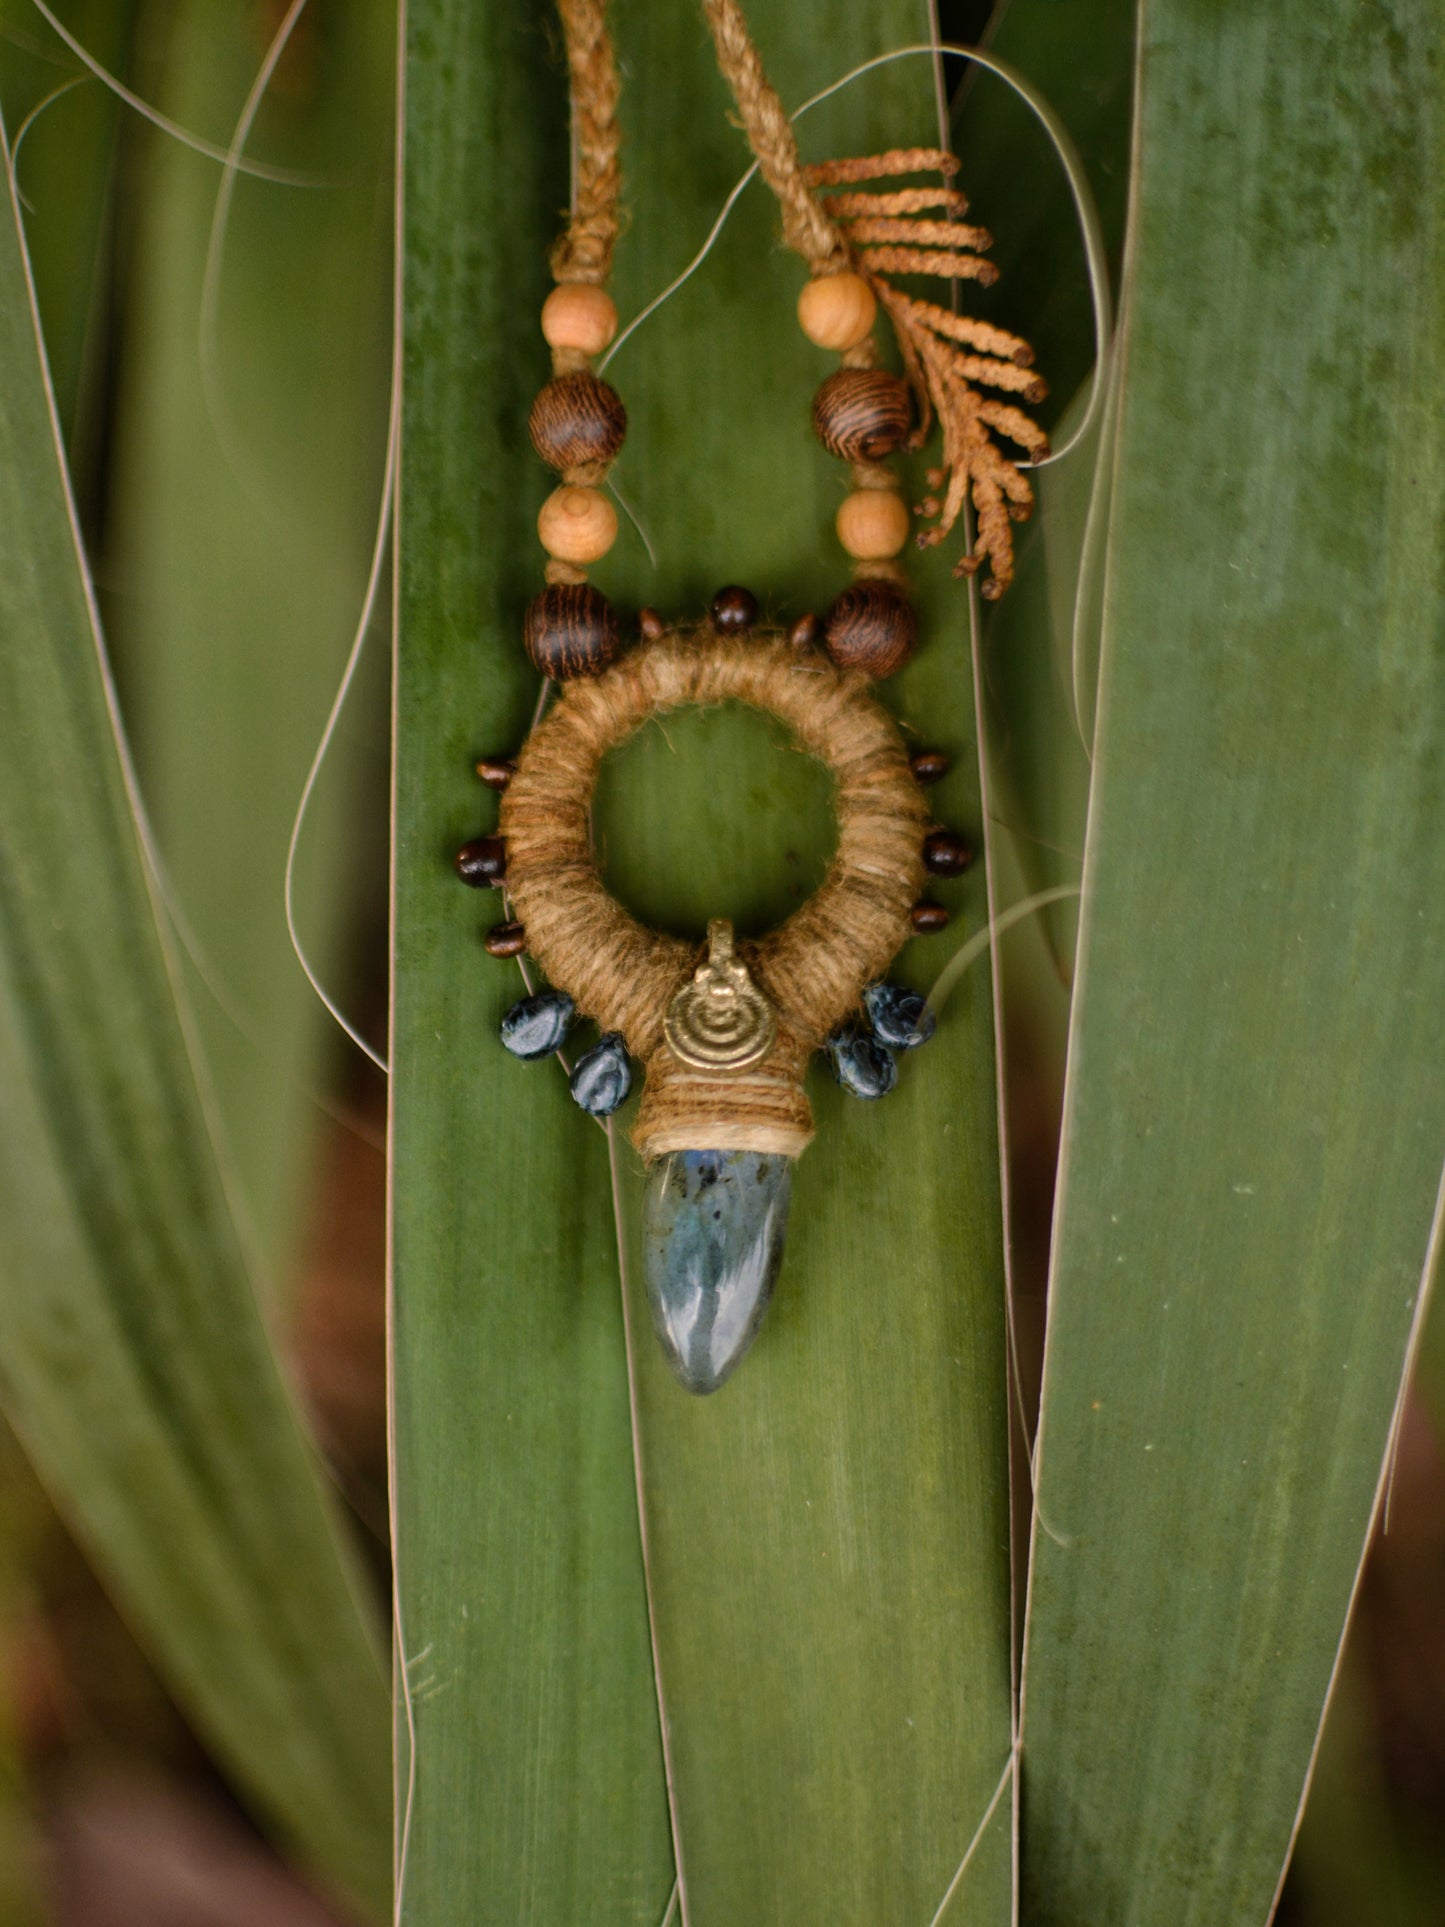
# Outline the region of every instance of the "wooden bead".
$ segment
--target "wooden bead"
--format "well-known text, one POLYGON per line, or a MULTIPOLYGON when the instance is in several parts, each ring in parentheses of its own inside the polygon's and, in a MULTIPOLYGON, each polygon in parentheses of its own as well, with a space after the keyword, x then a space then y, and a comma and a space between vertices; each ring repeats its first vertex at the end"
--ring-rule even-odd
POLYGON ((844 368, 834 373, 821 385, 813 401, 813 427, 824 447, 835 456, 846 461, 878 461, 895 451, 907 437, 911 421, 911 396, 906 382, 880 369, 844 368))
POLYGON ((623 445, 627 423, 626 410, 615 388, 588 372, 584 371, 554 378, 540 390, 530 410, 529 429, 534 448, 544 461, 557 470, 611 462, 623 445))
POLYGON ((828 655, 839 668, 858 669, 877 679, 893 674, 911 657, 917 636, 917 620, 910 604, 897 588, 885 581, 870 580, 856 583, 837 598, 824 616, 824 640, 828 655))
POLYGON ((808 613, 799 618, 793 625, 789 633, 789 642, 796 648, 801 649, 813 646, 821 638, 822 626, 816 614, 808 613))
POLYGON ((915 781, 922 787, 927 787, 941 780, 951 767, 951 760, 946 753, 938 750, 918 750, 909 756, 910 769, 915 781))
POLYGON ((454 867, 462 881, 473 887, 479 888, 500 884, 504 878, 506 866, 506 848, 504 840, 497 836, 486 836, 467 843, 458 850, 454 859, 454 867))
POLYGON ((617 310, 610 296, 600 286, 584 283, 561 283, 553 289, 544 302, 541 314, 542 332, 549 345, 557 349, 569 349, 591 356, 599 353, 610 344, 616 333, 618 322, 617 310))
POLYGON ((658 611, 650 607, 644 607, 638 611, 638 622, 640 633, 645 640, 652 641, 657 639, 667 632, 667 624, 658 611))
POLYGON ((487 787, 499 792, 506 789, 515 771, 515 764, 511 759, 496 757, 481 759, 476 765, 476 772, 478 776, 487 787))
POLYGON ((713 624, 722 633, 742 634, 755 625, 759 615, 759 607, 756 597, 747 589, 738 585, 729 585, 719 590, 712 603, 710 613, 713 624))
POLYGON ((507 921, 497 924, 488 932, 484 940, 487 952, 495 958, 509 958, 520 954, 526 947, 525 929, 520 922, 507 921))
POLYGON ((611 602, 589 584, 549 586, 528 604, 524 622, 524 642, 530 660, 542 674, 555 680, 600 674, 616 658, 619 642, 618 623, 611 602))
POLYGON ((564 484, 549 495, 539 513, 537 526, 542 545, 549 555, 566 563, 584 565, 597 561, 607 554, 616 539, 618 524, 616 512, 608 498, 597 489, 564 484))
POLYGON ((961 876, 974 862, 974 849, 964 838, 947 829, 936 829, 927 835, 923 844, 922 857, 925 869, 933 874, 945 877, 961 876))
POLYGON ((872 330, 876 314, 876 300, 867 282, 858 273, 845 272, 810 279, 799 294, 797 308, 799 324, 807 338, 820 347, 837 352, 844 352, 858 345, 872 330))
POLYGON ((913 931, 921 935, 932 934, 942 930, 949 922, 949 912, 942 906, 927 900, 919 900, 910 910, 910 920, 913 931))
POLYGON ((892 489, 863 489, 847 495, 837 511, 836 524, 837 537, 847 553, 858 560, 884 560, 897 555, 907 543, 911 529, 909 511, 901 496, 892 489))

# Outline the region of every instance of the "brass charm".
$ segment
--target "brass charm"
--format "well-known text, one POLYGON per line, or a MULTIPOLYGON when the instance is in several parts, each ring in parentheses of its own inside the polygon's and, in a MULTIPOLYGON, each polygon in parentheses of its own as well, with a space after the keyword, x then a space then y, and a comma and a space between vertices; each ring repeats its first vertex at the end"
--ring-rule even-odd
POLYGON ((777 1029, 774 1010, 752 981, 746 966, 734 957, 732 924, 716 919, 708 927, 709 957, 671 1000, 664 1018, 664 1032, 671 1050, 684 1063, 702 1070, 738 1070, 760 1061, 773 1045, 777 1029))

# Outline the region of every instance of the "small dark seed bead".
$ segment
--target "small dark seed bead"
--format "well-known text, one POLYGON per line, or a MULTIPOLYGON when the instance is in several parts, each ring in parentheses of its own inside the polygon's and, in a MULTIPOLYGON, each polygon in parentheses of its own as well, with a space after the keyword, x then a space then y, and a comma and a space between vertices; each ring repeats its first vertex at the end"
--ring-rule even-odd
POLYGON ((945 877, 958 876, 968 869, 974 861, 974 849, 965 839, 951 831, 941 829, 930 832, 925 838, 922 853, 925 869, 934 874, 945 877))
POLYGON ((645 607, 638 611, 639 630, 644 639, 650 641, 656 640, 667 632, 667 625, 664 619, 655 609, 645 607))
POLYGON ((910 918, 913 931, 921 935, 931 934, 943 929, 949 921, 949 913, 945 907, 927 900, 921 900, 912 907, 910 918))
POLYGON ((495 791, 505 790, 515 772, 515 764, 511 759, 495 757, 481 759, 476 765, 476 773, 484 784, 495 791))
POLYGON ((815 431, 828 452, 845 461, 876 461, 894 452, 908 436, 911 420, 911 397, 906 382, 880 369, 842 368, 824 381, 814 398, 812 416, 815 431))
POLYGON ((799 618, 793 625, 789 633, 789 642, 797 648, 811 647, 819 641, 822 631, 822 626, 816 614, 808 613, 799 618))
POLYGON ((506 861, 506 849, 504 840, 496 836, 486 836, 467 843, 457 851, 454 862, 457 875, 468 885, 478 888, 499 884, 505 875, 506 861))
POLYGON ((759 607, 756 597, 747 589, 738 585, 728 585, 718 591, 711 604, 711 617, 714 625, 720 632, 738 634, 745 632, 756 624, 759 614, 759 607))
POLYGON ((917 638, 917 620, 911 605, 896 587, 881 579, 864 579, 837 596, 824 617, 825 646, 831 659, 842 669, 857 669, 879 680, 898 671, 911 656, 917 638))
POLYGON ((526 949, 526 935, 522 923, 509 921, 497 924, 485 936, 485 948, 491 956, 504 959, 514 957, 526 949))
POLYGON ((524 624, 524 642, 531 661, 542 674, 557 680, 601 674, 616 657, 619 640, 617 618, 609 600, 589 585, 553 584, 528 603, 524 624))
POLYGON ((615 389, 586 370, 558 377, 548 382, 537 395, 530 412, 529 429, 534 447, 544 461, 557 470, 611 462, 623 444, 627 424, 626 409, 615 389))
POLYGON ((915 781, 921 786, 929 786, 941 780, 948 772, 951 766, 951 759, 946 753, 938 750, 920 750, 911 754, 909 759, 910 769, 915 781))

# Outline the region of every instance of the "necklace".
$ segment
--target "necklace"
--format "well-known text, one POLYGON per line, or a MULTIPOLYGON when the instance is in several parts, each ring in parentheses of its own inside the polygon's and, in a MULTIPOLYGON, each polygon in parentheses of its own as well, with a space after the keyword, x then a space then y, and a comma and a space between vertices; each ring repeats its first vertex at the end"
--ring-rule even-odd
POLYGON ((645 1163, 643 1263, 655 1328, 680 1383, 701 1394, 721 1386, 755 1338, 781 1265, 793 1166, 814 1134, 803 1074, 820 1047, 846 1091, 874 1100, 895 1086, 899 1055, 926 1042, 936 1022, 922 995, 886 978, 903 942, 943 928, 948 913, 920 894, 928 875, 958 875, 972 858, 965 840, 932 820, 923 790, 949 767, 941 751, 910 753, 871 687, 911 657, 918 633, 900 560, 913 526, 888 456, 921 443, 938 414, 944 462, 930 473, 920 547, 941 541, 971 500, 976 539, 954 573, 988 569, 982 593, 1001 595, 1012 577, 1012 526, 1032 505, 1028 479, 993 440, 1003 434, 1038 460, 1048 446, 1032 420, 998 394, 1042 395, 1027 343, 896 288, 892 275, 994 279, 984 230, 965 225, 952 155, 916 147, 807 169, 734 0, 705 0, 704 10, 759 168, 778 201, 785 239, 810 267, 797 312, 807 339, 840 359, 813 399, 813 424, 826 449, 849 464, 853 484, 835 524, 855 577, 823 614, 781 631, 763 622, 756 597, 737 584, 720 590, 702 619, 671 621, 645 608, 626 649, 617 612, 586 576, 616 540, 618 516, 602 486, 627 432, 623 399, 592 367, 616 336, 617 312, 606 287, 618 226, 618 79, 602 0, 559 0, 571 80, 576 171, 572 216, 551 258, 555 285, 541 312, 553 369, 530 414, 533 446, 561 478, 538 516, 547 584, 526 608, 522 638, 533 665, 561 692, 515 758, 486 758, 478 774, 502 796, 497 833, 465 845, 456 862, 464 881, 503 888, 510 913, 486 938, 494 957, 531 956, 549 981, 511 1007, 500 1028, 504 1047, 527 1061, 555 1055, 580 1016, 600 1032, 569 1072, 572 1096, 593 1117, 608 1118, 631 1094, 634 1059, 646 1075, 632 1138, 645 1163), (603 757, 652 716, 731 700, 773 713, 834 776, 838 848, 818 893, 777 929, 753 941, 714 919, 704 946, 645 928, 606 892, 591 845, 590 803, 603 757), (899 344, 902 377, 878 366, 873 326, 882 309, 899 344), (927 172, 942 185, 896 185, 927 172))

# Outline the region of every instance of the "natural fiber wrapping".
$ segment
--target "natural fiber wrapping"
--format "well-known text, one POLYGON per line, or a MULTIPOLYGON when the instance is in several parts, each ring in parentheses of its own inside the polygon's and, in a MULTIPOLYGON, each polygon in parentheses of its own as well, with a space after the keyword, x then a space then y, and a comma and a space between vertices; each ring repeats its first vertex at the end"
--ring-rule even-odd
POLYGON ((499 828, 507 843, 507 885, 531 952, 551 982, 570 993, 582 1014, 621 1032, 648 1075, 633 1142, 648 1159, 681 1148, 748 1149, 797 1157, 812 1137, 811 1112, 801 1084, 808 1059, 826 1035, 856 1008, 863 986, 884 972, 910 931, 909 913, 924 883, 920 844, 930 819, 897 727, 864 681, 773 633, 726 639, 707 628, 690 635, 672 631, 642 644, 601 676, 567 682, 556 704, 524 745, 502 802, 499 828), (814 896, 777 929, 757 941, 739 940, 737 953, 777 1012, 778 1038, 765 1060, 742 1071, 702 1072, 680 1062, 663 1039, 663 1016, 672 997, 704 956, 704 946, 646 929, 609 895, 599 875, 590 840, 589 807, 603 756, 651 717, 687 705, 705 706, 736 700, 777 715, 834 776, 838 846, 826 880, 814 896))

